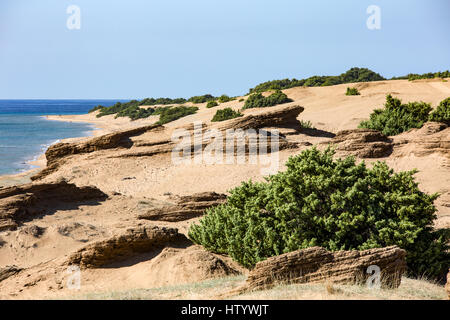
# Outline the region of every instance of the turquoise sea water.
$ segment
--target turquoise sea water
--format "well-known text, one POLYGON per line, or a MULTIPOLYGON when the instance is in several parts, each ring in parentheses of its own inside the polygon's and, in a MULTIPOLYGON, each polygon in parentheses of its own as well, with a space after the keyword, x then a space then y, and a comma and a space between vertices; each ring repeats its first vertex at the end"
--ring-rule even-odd
POLYGON ((62 139, 75 137, 88 136, 90 131, 95 128, 93 125, 85 123, 74 123, 46 120, 44 115, 54 115, 85 114, 93 107, 99 104, 106 106, 114 104, 118 100, 0 100, 0 175, 15 174, 34 168, 27 162, 35 159, 46 150, 48 146, 62 139))

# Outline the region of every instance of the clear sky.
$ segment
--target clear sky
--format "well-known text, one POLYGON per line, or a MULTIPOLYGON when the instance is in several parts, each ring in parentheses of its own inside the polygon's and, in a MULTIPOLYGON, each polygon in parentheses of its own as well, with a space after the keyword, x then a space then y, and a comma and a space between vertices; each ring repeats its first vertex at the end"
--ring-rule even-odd
POLYGON ((108 98, 187 97, 206 93, 236 95, 243 94, 258 83, 270 80, 295 77, 299 79, 315 75, 337 75, 354 66, 370 68, 386 77, 450 69, 450 1, 446 0, 314 0, 309 1, 287 0, 82 0, 0 0, 0 99, 50 98, 55 99, 69 98, 80 99, 108 98), (381 30, 369 30, 365 24, 369 16, 366 12, 369 5, 377 5, 381 10, 381 30), (65 24, 69 16, 66 12, 69 5, 77 5, 81 11, 81 29, 69 30, 65 24))

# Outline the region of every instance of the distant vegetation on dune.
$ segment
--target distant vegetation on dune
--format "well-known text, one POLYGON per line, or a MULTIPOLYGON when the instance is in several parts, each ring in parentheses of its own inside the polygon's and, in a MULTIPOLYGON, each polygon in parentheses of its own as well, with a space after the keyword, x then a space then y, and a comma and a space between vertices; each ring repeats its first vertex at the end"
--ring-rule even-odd
POLYGON ((411 81, 416 80, 423 79, 427 79, 442 78, 442 79, 450 77, 450 72, 448 69, 447 71, 441 72, 418 74, 409 74, 405 76, 395 77, 391 78, 391 80, 397 80, 406 79, 411 81))
POLYGON ((232 97, 228 97, 230 96, 223 94, 225 95, 222 95, 216 100, 220 103, 224 103, 235 100, 236 99, 232 97))
POLYGON ((359 128, 373 129, 377 130, 388 136, 393 136, 409 130, 413 128, 421 128, 425 122, 429 121, 448 122, 450 117, 449 115, 450 97, 440 103, 437 109, 431 114, 432 108, 430 104, 423 102, 410 102, 404 105, 399 99, 394 98, 390 95, 387 95, 385 105, 383 109, 375 109, 371 115, 369 120, 361 122, 359 128))
POLYGON ((308 87, 327 86, 346 83, 365 82, 384 80, 386 79, 380 75, 366 68, 353 68, 338 76, 314 76, 304 79, 299 80, 295 79, 291 79, 275 80, 262 83, 249 90, 249 93, 262 92, 270 90, 279 89, 279 90, 302 86, 308 87))
POLYGON ((173 107, 167 108, 162 110, 160 114, 160 118, 158 122, 157 123, 162 125, 186 116, 189 115, 197 113, 198 107, 192 106, 194 107, 178 106, 177 107, 173 107))
POLYGON ((288 103, 294 101, 281 91, 281 90, 277 90, 267 97, 263 96, 261 93, 257 93, 251 94, 245 102, 243 109, 257 108, 274 106, 280 104, 288 103))
POLYGON ((218 106, 219 104, 214 100, 212 101, 210 101, 208 102, 206 107, 208 108, 212 108, 218 106))
POLYGON ((207 95, 198 96, 194 96, 188 99, 188 102, 191 102, 197 104, 203 103, 211 101, 216 100, 216 97, 213 96, 209 94, 205 94, 207 95))
MULTIPOLYGON (((264 82, 249 90, 249 97, 245 103, 244 109, 250 108, 271 106, 292 101, 279 90, 297 87, 312 87, 338 85, 338 84, 387 80, 379 74, 369 69, 355 67, 337 76, 313 76, 302 80, 292 79, 275 80, 264 82), (269 97, 265 97, 257 94, 270 90, 276 90, 276 92, 269 97)), ((219 103, 224 103, 237 99, 224 94, 218 97, 208 94, 204 95, 196 96, 187 99, 183 98, 146 98, 142 100, 134 100, 124 103, 118 102, 110 107, 99 105, 91 109, 89 112, 99 111, 97 117, 116 114, 116 117, 129 117, 133 120, 145 118, 155 114, 152 108, 145 109, 139 107, 144 106, 169 105, 178 105, 190 102, 195 104, 208 103, 208 107, 212 107, 219 103)), ((412 80, 421 79, 445 78, 450 77, 450 71, 420 74, 409 74, 405 76, 391 78, 390 80, 405 79, 412 80)), ((347 95, 354 95, 354 90, 347 95)), ((240 98, 239 102, 245 101, 240 98)))
POLYGON ((214 116, 211 121, 214 122, 224 121, 227 120, 232 119, 243 116, 239 111, 234 111, 233 109, 229 108, 224 108, 226 109, 218 110, 214 116))

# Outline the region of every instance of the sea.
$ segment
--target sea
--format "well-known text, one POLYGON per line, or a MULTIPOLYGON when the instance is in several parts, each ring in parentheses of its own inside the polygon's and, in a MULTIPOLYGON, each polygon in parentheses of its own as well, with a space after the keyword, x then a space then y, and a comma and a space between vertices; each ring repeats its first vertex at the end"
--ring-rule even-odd
POLYGON ((63 115, 86 114, 93 107, 99 105, 110 106, 119 101, 123 102, 127 100, 0 100, 0 175, 6 175, 17 174, 35 168, 29 162, 35 160, 51 145, 58 142, 62 139, 69 138, 89 136, 91 131, 96 128, 93 124, 85 123, 65 122, 46 120, 45 115, 63 115))

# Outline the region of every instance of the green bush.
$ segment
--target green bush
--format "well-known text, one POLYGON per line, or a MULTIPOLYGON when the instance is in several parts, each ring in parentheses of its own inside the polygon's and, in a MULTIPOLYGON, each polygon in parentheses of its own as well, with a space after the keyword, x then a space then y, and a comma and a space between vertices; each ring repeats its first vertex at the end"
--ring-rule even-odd
POLYGON ((400 100, 389 95, 387 95, 384 109, 376 109, 370 116, 369 120, 361 122, 359 128, 374 129, 382 132, 386 135, 391 136, 399 134, 412 128, 421 128, 426 121, 428 120, 429 114, 432 109, 430 105, 424 102, 411 102, 407 104, 402 104, 400 100))
POLYGON ((211 121, 214 122, 224 121, 227 120, 232 119, 243 116, 239 111, 234 111, 233 109, 229 108, 224 108, 226 109, 218 110, 214 116, 211 121))
POLYGON ((300 120, 300 122, 301 128, 308 129, 312 129, 313 127, 313 126, 312 122, 308 120, 309 121, 300 120))
POLYGON ((116 114, 115 118, 122 117, 128 117, 132 120, 138 120, 136 119, 146 118, 154 114, 155 109, 151 108, 144 109, 137 106, 130 106, 129 108, 123 109, 116 114))
POLYGON ((349 96, 353 96, 360 95, 360 93, 357 88, 352 87, 354 88, 347 87, 346 95, 349 96))
POLYGON ((430 121, 441 122, 445 123, 449 125, 450 125, 450 97, 440 102, 439 106, 431 113, 429 119, 430 121))
POLYGON ((277 90, 269 96, 265 97, 260 93, 251 94, 245 103, 243 109, 255 108, 268 107, 276 105, 285 103, 292 102, 292 100, 288 98, 286 94, 279 90, 277 90))
POLYGON ((195 114, 199 108, 194 106, 190 107, 182 106, 176 106, 178 107, 173 107, 162 109, 160 112, 160 118, 158 122, 157 123, 162 125, 171 122, 188 115, 195 114))
POLYGON ((197 104, 208 102, 216 99, 215 97, 209 94, 204 94, 206 95, 198 96, 194 96, 188 99, 188 102, 191 102, 197 104))
POLYGON ((206 107, 208 108, 212 108, 218 106, 219 104, 214 100, 212 101, 210 101, 208 102, 206 107))
POLYGON ((235 100, 235 98, 230 97, 227 95, 222 95, 218 98, 218 102, 223 103, 224 103, 235 100))
POLYGON ((448 250, 449 230, 433 231, 433 222, 436 218, 434 202, 438 194, 429 195, 419 190, 413 176, 415 171, 394 173, 384 162, 377 162, 369 169, 364 162, 356 164, 354 157, 333 160, 334 150, 328 149, 323 152, 311 147, 286 162, 287 170, 266 178, 267 182, 245 182, 231 191, 226 203, 209 209, 199 223, 191 225, 188 236, 195 242, 214 252, 229 255, 244 267, 253 267, 256 263, 269 257, 313 246, 320 246, 330 250, 359 250, 396 245, 407 251, 407 261, 411 275, 441 276, 446 273, 450 262, 448 250))
POLYGON ((101 105, 98 105, 94 107, 87 112, 90 113, 91 113, 98 110, 102 110, 104 107, 105 109, 105 107, 101 105))

